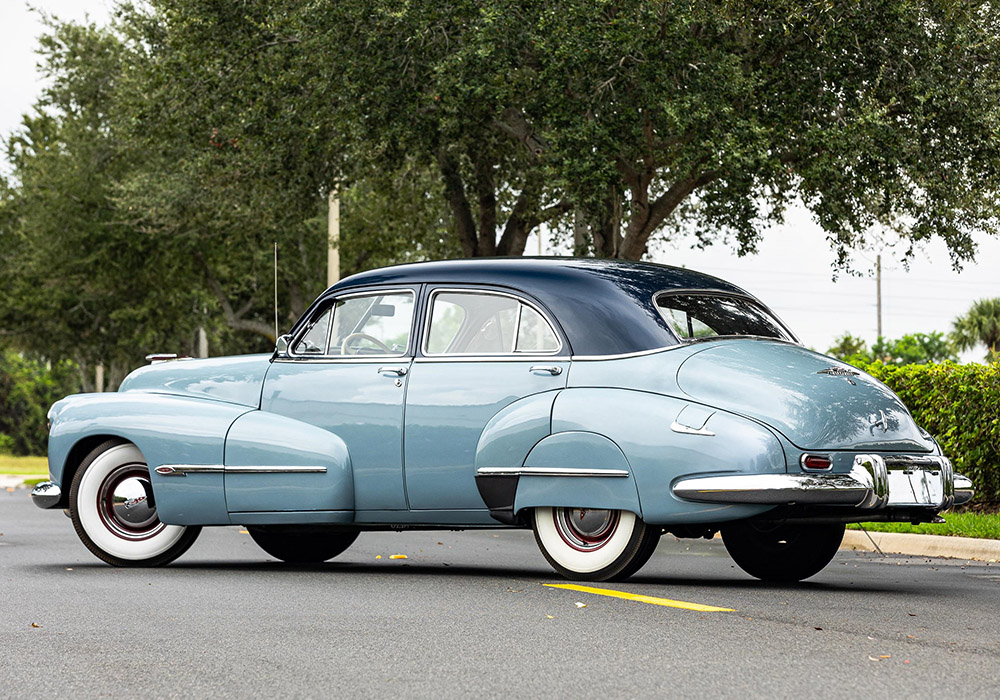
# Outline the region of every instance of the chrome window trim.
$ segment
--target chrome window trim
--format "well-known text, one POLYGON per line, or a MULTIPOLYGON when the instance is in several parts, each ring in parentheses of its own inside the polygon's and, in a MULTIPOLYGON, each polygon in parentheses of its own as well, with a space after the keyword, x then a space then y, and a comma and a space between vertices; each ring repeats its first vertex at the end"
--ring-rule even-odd
MULTIPOLYGON (((416 330, 417 310, 419 295, 417 289, 412 287, 391 287, 384 289, 366 289, 334 296, 329 299, 330 303, 325 309, 332 309, 337 302, 357 297, 372 296, 406 293, 413 297, 413 311, 407 347, 399 354, 364 355, 365 360, 371 359, 378 361, 390 358, 395 359, 409 357, 412 353, 413 341, 416 330)), ((289 344, 287 357, 276 358, 276 361, 309 362, 330 362, 341 361, 358 362, 362 360, 353 359, 360 356, 331 355, 329 352, 334 319, 332 313, 328 330, 325 353, 316 355, 304 355, 296 353, 292 350, 307 332, 307 325, 302 328, 289 344)))
POLYGON ((414 363, 472 362, 516 362, 520 363, 543 362, 570 362, 572 358, 568 356, 553 357, 552 355, 498 355, 445 355, 419 356, 412 359, 414 363))
POLYGON ((629 476, 629 470, 616 469, 572 468, 532 467, 480 467, 477 471, 477 476, 539 476, 562 477, 606 477, 621 478, 629 476))
MULTIPOLYGON (((429 353, 428 348, 434 302, 437 295, 444 293, 496 296, 510 298, 533 309, 549 327, 559 344, 555 350, 547 352, 535 352, 531 354, 536 358, 542 357, 550 358, 561 354, 564 347, 562 335, 556 330, 557 326, 552 321, 551 317, 536 304, 526 298, 513 293, 485 288, 471 287, 462 288, 440 287, 431 290, 427 298, 427 306, 424 313, 424 322, 422 328, 421 353, 424 358, 447 358, 451 360, 465 357, 475 359, 519 358, 528 354, 521 354, 514 351, 499 353, 429 353)), ((512 342, 512 348, 516 347, 518 330, 520 325, 521 308, 519 305, 515 323, 515 329, 512 342)))
POLYGON ((717 339, 734 338, 754 338, 790 342, 801 346, 801 342, 782 319, 777 314, 761 301, 750 294, 712 288, 707 289, 679 288, 677 289, 663 289, 653 293, 650 298, 654 308, 668 326, 670 322, 664 318, 657 301, 660 296, 671 295, 707 295, 731 297, 748 301, 758 306, 776 321, 782 330, 787 334, 789 338, 775 338, 767 336, 745 335, 718 335, 695 339, 686 339, 678 337, 674 331, 670 329, 671 334, 678 338, 679 344, 684 345, 717 339))
POLYGON ((595 361, 626 359, 651 355, 685 346, 689 343, 678 343, 672 345, 655 348, 647 350, 616 354, 602 355, 574 355, 571 357, 572 361, 584 361, 588 362, 595 361))

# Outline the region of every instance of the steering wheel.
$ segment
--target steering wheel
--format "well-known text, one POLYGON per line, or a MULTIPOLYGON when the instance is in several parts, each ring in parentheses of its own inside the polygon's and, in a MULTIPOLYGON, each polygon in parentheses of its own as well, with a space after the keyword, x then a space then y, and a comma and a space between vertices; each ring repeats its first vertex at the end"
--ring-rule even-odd
POLYGON ((351 340, 368 340, 376 345, 387 354, 392 354, 392 350, 378 339, 368 334, 360 332, 350 334, 343 339, 341 346, 341 355, 353 355, 358 354, 355 347, 355 352, 349 352, 351 340))

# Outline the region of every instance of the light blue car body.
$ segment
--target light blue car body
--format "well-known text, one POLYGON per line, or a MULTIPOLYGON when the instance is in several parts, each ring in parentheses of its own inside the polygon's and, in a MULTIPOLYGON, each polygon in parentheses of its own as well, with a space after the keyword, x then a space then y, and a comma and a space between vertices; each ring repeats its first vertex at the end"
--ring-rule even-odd
MULTIPOLYGON (((495 264, 490 284, 523 296, 548 314, 564 342, 555 356, 431 357, 420 351, 427 295, 438 285, 475 287, 482 274, 459 263, 403 267, 346 280, 327 291, 320 300, 390 284, 414 290, 419 303, 410 350, 400 358, 301 359, 282 354, 161 362, 133 371, 116 393, 72 395, 50 410, 49 464, 52 481, 67 495, 73 475, 88 452, 110 437, 135 443, 147 461, 159 519, 170 525, 332 524, 361 527, 497 527, 524 524, 523 515, 535 507, 556 506, 629 510, 651 524, 694 526, 750 518, 774 508, 774 504, 700 502, 677 496, 673 487, 683 479, 732 475, 803 474, 802 455, 819 452, 831 459, 830 473, 849 473, 859 452, 940 455, 938 445, 918 428, 901 400, 876 379, 791 341, 746 338, 656 343, 654 328, 628 352, 577 352, 578 338, 601 338, 610 351, 619 336, 608 332, 608 311, 595 300, 593 329, 580 328, 583 311, 560 312, 574 292, 558 274, 611 276, 615 269, 579 262, 524 261, 516 278, 513 261, 495 264), (504 485, 506 502, 488 504, 476 474, 519 475, 504 485), (178 475, 176 467, 209 467, 178 475)), ((694 287, 746 294, 722 282, 686 271, 649 266, 661 270, 664 281, 642 279, 651 288, 694 287)), ((629 324, 655 321, 647 310, 623 309, 620 315, 629 324)), ((630 303, 621 295, 606 305, 630 303)))

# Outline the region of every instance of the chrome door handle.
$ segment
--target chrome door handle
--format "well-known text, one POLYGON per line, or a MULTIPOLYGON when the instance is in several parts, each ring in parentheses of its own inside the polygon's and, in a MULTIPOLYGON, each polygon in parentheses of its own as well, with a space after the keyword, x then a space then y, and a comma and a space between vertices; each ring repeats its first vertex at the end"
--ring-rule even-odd
POLYGON ((534 365, 530 367, 529 371, 533 373, 541 373, 546 372, 552 376, 556 376, 562 373, 562 367, 553 365, 534 365))
POLYGON ((398 377, 402 377, 406 375, 409 370, 405 367, 383 367, 378 367, 378 373, 384 375, 394 375, 398 377))

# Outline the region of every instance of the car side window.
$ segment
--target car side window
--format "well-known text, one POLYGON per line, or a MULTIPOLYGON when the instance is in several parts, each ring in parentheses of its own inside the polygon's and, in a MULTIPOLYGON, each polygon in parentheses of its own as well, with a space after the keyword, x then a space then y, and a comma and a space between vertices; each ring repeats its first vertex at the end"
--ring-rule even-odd
POLYGON ((328 308, 309 323, 305 332, 295 344, 292 351, 295 355, 322 355, 326 353, 331 313, 331 308, 328 308))
POLYGON ((530 306, 513 297, 485 292, 448 292, 437 292, 433 297, 425 353, 429 355, 497 355, 523 353, 552 353, 559 349, 560 343, 553 329, 540 313, 530 306))
POLYGON ((409 343, 414 307, 414 294, 410 292, 393 292, 349 297, 335 301, 328 354, 332 356, 401 355, 406 353, 409 343))

